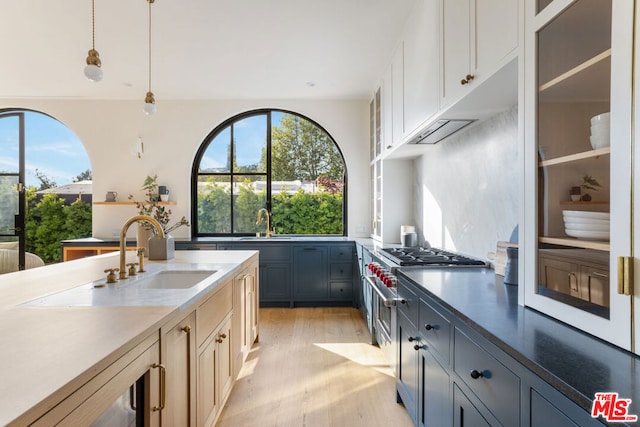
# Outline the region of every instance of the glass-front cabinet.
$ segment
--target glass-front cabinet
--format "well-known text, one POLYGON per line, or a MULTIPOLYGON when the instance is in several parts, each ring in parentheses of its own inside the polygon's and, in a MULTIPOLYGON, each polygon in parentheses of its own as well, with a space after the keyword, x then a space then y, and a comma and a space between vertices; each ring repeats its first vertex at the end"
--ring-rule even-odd
POLYGON ((632 298, 623 291, 634 285, 627 279, 631 248, 632 96, 633 0, 538 0, 525 3, 527 22, 525 70, 525 235, 524 260, 525 304, 624 348, 632 350, 632 298))

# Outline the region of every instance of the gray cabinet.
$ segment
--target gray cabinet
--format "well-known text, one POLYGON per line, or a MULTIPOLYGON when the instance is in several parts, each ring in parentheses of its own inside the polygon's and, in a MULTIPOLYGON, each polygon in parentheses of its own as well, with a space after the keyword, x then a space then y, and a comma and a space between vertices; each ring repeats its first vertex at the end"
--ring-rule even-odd
POLYGON ((354 280, 357 269, 355 265, 355 244, 351 242, 319 242, 311 241, 302 243, 294 240, 288 243, 265 241, 250 242, 236 242, 218 243, 218 250, 258 250, 260 254, 259 276, 260 280, 260 307, 293 307, 297 305, 352 305, 354 301, 354 280))
POLYGON ((421 288, 401 277, 398 283, 398 294, 399 298, 397 335, 398 343, 398 365, 396 371, 396 389, 398 401, 403 403, 416 426, 492 426, 496 425, 513 426, 594 426, 601 425, 598 420, 591 418, 590 414, 487 339, 481 332, 450 312, 421 288))
POLYGON ((304 302, 323 301, 329 298, 328 268, 327 247, 315 245, 306 245, 304 246, 296 246, 293 250, 293 259, 294 273, 293 277, 294 297, 295 302, 304 302))

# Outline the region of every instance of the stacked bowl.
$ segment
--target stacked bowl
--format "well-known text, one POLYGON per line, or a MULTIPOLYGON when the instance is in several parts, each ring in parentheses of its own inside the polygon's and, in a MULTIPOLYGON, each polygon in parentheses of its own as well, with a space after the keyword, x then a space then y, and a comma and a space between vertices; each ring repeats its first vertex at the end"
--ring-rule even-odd
POLYGON ((591 118, 591 133, 590 140, 593 150, 610 146, 610 112, 597 115, 591 118))
POLYGON ((606 212, 577 211, 563 210, 563 216, 565 228, 565 232, 568 236, 585 239, 602 240, 609 240, 610 230, 610 214, 606 212))

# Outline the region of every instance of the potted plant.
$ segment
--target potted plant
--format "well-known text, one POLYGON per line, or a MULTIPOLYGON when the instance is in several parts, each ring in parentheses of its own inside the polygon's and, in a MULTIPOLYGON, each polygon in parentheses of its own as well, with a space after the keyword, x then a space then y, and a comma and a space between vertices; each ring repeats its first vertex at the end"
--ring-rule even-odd
MULTIPOLYGON (((145 191, 146 200, 136 201, 133 195, 129 194, 128 199, 134 202, 140 215, 145 215, 150 216, 159 222, 167 238, 171 232, 182 226, 191 226, 185 216, 175 223, 170 224, 170 220, 172 212, 164 205, 160 204, 160 198, 158 192, 157 175, 146 177, 141 190, 145 191)), ((148 240, 155 234, 155 230, 146 222, 138 223, 138 247, 144 247, 146 250, 146 254, 149 254, 148 240)))
MULTIPOLYGON (((599 187, 601 187, 601 185, 596 179, 589 175, 584 175, 583 180, 581 187, 585 190, 599 191, 599 187)), ((581 200, 587 202, 592 200, 591 195, 587 193, 583 194, 581 200)))

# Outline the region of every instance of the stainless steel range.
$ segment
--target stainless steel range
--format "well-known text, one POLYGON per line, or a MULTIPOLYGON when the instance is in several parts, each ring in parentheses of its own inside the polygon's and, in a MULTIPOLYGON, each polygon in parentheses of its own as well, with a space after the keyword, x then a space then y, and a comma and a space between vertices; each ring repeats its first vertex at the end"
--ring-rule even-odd
POLYGON ((370 274, 364 276, 372 288, 373 329, 372 333, 374 340, 384 352, 389 360, 390 366, 395 367, 396 361, 395 349, 396 337, 396 304, 402 303, 397 293, 396 287, 397 279, 395 275, 397 268, 403 267, 412 268, 439 268, 488 267, 488 263, 482 260, 470 257, 456 253, 435 248, 415 247, 398 247, 394 248, 384 248, 377 251, 380 257, 373 257, 373 261, 368 264, 367 268, 370 274))

